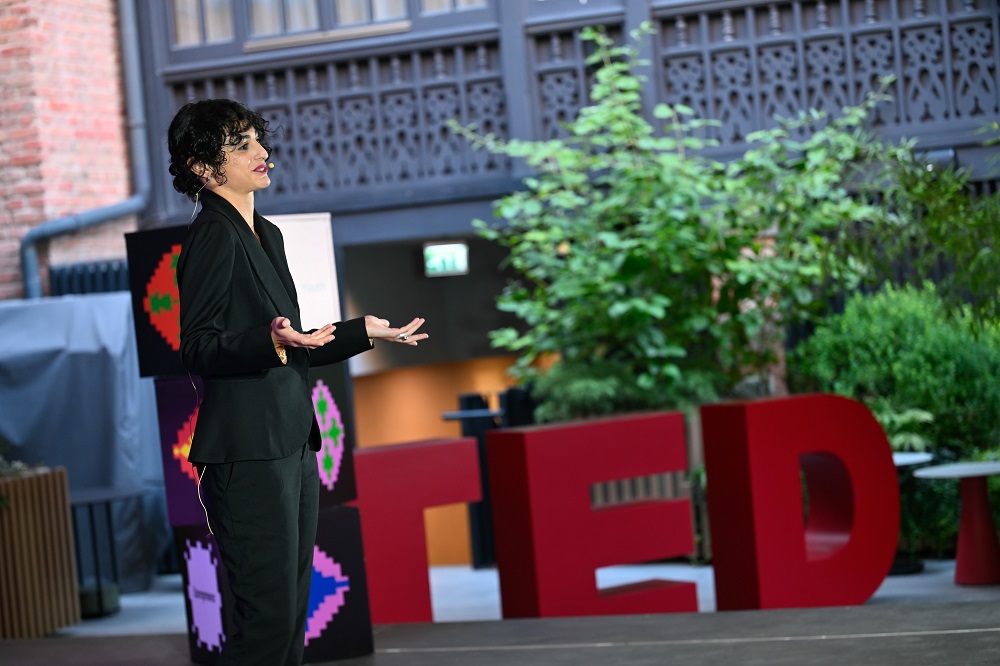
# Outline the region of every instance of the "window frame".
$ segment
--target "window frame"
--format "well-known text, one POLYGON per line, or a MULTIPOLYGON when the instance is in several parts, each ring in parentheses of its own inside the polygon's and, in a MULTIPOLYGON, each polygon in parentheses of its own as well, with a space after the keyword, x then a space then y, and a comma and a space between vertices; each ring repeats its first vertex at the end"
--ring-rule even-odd
MULTIPOLYGON (((321 47, 328 44, 333 48, 343 48, 342 42, 453 29, 467 27, 471 21, 486 26, 496 26, 498 0, 485 0, 485 4, 479 7, 457 8, 452 1, 452 9, 448 11, 425 13, 421 11, 423 0, 405 0, 409 18, 398 20, 373 21, 339 27, 335 25, 335 0, 316 0, 320 27, 316 30, 287 31, 287 6, 285 0, 280 0, 282 32, 257 37, 252 35, 250 4, 244 0, 229 0, 233 22, 233 40, 225 42, 205 43, 205 0, 198 0, 201 43, 178 46, 175 41, 176 29, 173 1, 160 4, 167 27, 167 65, 186 67, 193 64, 214 61, 229 61, 235 57, 308 47, 321 47)), ((370 8, 375 0, 368 0, 370 8)))

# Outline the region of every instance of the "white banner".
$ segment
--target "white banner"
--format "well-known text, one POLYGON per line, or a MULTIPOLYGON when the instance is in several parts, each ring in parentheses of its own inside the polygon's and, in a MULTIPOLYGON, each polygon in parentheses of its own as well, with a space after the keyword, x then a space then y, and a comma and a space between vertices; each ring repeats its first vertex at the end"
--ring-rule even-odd
POLYGON ((271 216, 267 217, 278 226, 283 234, 286 254, 292 277, 297 291, 303 330, 318 328, 327 323, 341 321, 341 310, 332 234, 330 213, 310 213, 304 214, 271 216))

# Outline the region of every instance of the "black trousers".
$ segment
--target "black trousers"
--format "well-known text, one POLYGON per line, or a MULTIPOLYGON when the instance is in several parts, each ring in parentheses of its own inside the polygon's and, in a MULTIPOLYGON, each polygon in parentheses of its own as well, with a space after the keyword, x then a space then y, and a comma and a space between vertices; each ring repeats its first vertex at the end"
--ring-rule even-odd
POLYGON ((201 492, 234 598, 234 632, 226 637, 219 666, 299 666, 302 662, 314 549, 318 517, 319 485, 316 457, 306 444, 300 452, 283 459, 207 465, 201 483, 201 492))

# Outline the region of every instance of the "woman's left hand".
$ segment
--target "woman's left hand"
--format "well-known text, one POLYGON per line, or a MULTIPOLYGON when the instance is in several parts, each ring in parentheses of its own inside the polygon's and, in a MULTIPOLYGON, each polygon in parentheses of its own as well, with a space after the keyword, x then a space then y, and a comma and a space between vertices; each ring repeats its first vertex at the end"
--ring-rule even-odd
POLYGON ((429 337, 426 333, 415 333, 426 320, 418 317, 402 327, 396 328, 390 327, 389 321, 370 315, 365 315, 365 322, 368 338, 379 339, 413 346, 417 346, 418 342, 429 337))

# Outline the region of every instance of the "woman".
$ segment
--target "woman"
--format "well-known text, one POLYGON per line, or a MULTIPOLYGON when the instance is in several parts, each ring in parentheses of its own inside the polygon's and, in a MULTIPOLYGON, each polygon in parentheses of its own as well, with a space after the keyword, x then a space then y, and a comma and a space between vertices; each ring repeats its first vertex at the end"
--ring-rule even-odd
POLYGON ((215 99, 191 102, 179 110, 167 131, 174 188, 203 205, 190 230, 177 265, 181 315, 181 360, 187 370, 203 377, 205 391, 188 459, 200 472, 199 492, 234 595, 234 633, 224 643, 220 664, 276 666, 301 664, 318 512, 318 481, 316 456, 321 444, 308 384, 308 367, 338 362, 371 348, 375 338, 415 346, 428 335, 416 332, 424 321, 418 317, 399 329, 372 315, 302 332, 297 298, 279 229, 255 211, 254 193, 268 186, 268 123, 259 114, 232 100, 215 99))

